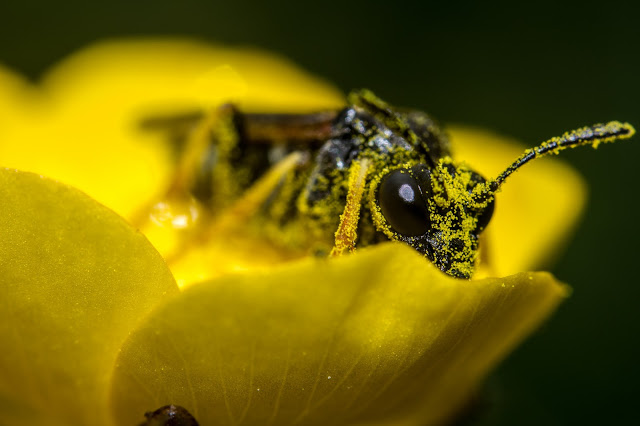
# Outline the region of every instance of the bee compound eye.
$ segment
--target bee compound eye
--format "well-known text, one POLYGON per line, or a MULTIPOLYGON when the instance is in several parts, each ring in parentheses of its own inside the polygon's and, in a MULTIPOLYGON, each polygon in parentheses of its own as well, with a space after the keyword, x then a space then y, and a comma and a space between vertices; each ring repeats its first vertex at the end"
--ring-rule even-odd
POLYGON ((416 179, 410 175, 408 171, 403 169, 391 171, 381 181, 378 193, 378 202, 383 215, 393 230, 402 235, 409 237, 423 235, 429 230, 430 226, 429 211, 424 197, 416 179))

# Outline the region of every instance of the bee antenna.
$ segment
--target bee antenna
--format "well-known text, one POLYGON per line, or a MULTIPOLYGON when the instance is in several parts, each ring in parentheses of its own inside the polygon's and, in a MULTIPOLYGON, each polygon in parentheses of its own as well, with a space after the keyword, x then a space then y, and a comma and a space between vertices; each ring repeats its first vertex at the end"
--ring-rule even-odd
POLYGON ((496 192, 497 190, 508 177, 522 166, 532 160, 550 154, 556 154, 565 149, 586 145, 590 145, 597 149, 599 144, 612 142, 632 137, 635 133, 634 127, 628 123, 623 123, 616 121, 612 121, 606 124, 597 124, 570 131, 565 133, 561 136, 552 138, 544 142, 537 147, 528 149, 513 163, 495 179, 488 182, 488 192, 496 192))

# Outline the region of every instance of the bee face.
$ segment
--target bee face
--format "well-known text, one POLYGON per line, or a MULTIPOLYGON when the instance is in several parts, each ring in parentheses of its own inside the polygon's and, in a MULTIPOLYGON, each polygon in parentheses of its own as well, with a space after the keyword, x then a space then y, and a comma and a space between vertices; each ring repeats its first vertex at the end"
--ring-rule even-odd
POLYGON ((490 221, 494 208, 493 196, 486 196, 486 180, 476 172, 464 166, 457 166, 447 157, 442 159, 434 169, 424 164, 408 165, 392 170, 387 170, 374 180, 370 194, 370 205, 376 228, 392 240, 405 242, 427 257, 440 269, 447 274, 461 278, 468 278, 472 275, 478 250, 478 239, 480 232, 484 230, 490 221))

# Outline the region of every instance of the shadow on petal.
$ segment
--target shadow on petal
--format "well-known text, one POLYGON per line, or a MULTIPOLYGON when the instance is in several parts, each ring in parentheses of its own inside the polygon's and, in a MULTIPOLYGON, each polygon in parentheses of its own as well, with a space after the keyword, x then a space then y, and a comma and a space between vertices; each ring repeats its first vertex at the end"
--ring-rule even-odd
POLYGON ((567 288, 545 273, 522 273, 506 278, 469 281, 454 279, 440 272, 412 250, 404 245, 385 244, 334 260, 307 259, 274 269, 271 273, 231 276, 192 286, 154 312, 125 344, 116 366, 111 396, 115 417, 120 424, 134 424, 144 412, 172 403, 186 407, 202 424, 218 425, 237 424, 438 424, 460 408, 488 370, 547 316, 567 294, 567 288))

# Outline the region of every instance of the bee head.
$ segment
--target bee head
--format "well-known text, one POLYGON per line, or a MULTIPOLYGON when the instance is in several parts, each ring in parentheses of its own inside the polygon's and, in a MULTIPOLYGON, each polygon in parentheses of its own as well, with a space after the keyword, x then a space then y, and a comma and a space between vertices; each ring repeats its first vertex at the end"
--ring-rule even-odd
POLYGON ((488 191, 488 183, 482 176, 464 165, 456 165, 448 156, 439 161, 435 168, 422 164, 402 167, 391 170, 384 170, 375 180, 371 187, 370 206, 376 227, 391 239, 405 242, 427 257, 440 269, 447 274, 461 278, 470 278, 473 272, 478 250, 478 238, 491 219, 495 205, 493 192, 488 191))
POLYGON ((403 241, 425 255, 444 272, 455 277, 471 278, 478 251, 478 236, 488 225, 494 210, 496 192, 510 175, 531 160, 572 147, 590 145, 596 147, 600 144, 630 138, 636 132, 630 124, 613 121, 606 124, 599 124, 571 131, 547 141, 536 147, 527 150, 496 178, 488 181, 464 164, 455 164, 450 157, 444 156, 434 165, 418 164, 383 170, 372 182, 369 196, 370 208, 376 228, 392 240, 403 241))

